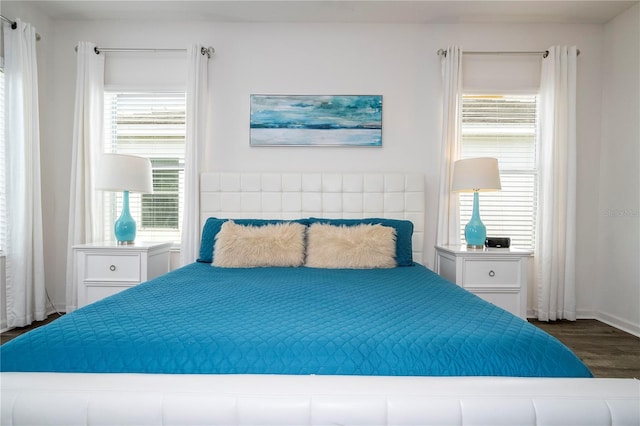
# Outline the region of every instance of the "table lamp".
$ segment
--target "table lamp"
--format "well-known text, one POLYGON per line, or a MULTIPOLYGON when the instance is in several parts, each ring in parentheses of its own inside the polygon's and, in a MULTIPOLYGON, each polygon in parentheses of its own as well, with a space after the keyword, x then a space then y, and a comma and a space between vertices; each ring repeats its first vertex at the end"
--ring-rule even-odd
POLYGON ((468 248, 479 249, 484 247, 486 238, 486 228, 481 220, 479 210, 479 191, 495 191, 501 189, 501 184, 497 159, 485 157, 459 160, 454 163, 452 191, 457 192, 473 192, 473 211, 471 219, 465 227, 465 237, 468 248))
POLYGON ((96 177, 96 189, 108 191, 123 191, 123 204, 121 216, 115 221, 114 228, 115 237, 119 245, 133 244, 136 236, 136 223, 129 211, 129 192, 149 193, 153 192, 152 171, 150 159, 137 156, 120 154, 102 154, 98 162, 96 177))

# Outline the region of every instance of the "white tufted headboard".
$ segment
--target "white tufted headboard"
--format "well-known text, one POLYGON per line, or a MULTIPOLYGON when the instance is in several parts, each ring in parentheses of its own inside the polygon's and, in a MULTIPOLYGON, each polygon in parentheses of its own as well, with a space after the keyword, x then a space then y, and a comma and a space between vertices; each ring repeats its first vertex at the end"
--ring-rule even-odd
POLYGON ((309 217, 340 218, 356 218, 377 217, 409 220, 415 225, 412 243, 414 262, 423 263, 425 210, 425 189, 424 176, 420 174, 386 173, 351 173, 347 174, 329 173, 254 173, 206 172, 201 175, 200 187, 201 225, 209 217, 236 218, 295 219, 309 217))

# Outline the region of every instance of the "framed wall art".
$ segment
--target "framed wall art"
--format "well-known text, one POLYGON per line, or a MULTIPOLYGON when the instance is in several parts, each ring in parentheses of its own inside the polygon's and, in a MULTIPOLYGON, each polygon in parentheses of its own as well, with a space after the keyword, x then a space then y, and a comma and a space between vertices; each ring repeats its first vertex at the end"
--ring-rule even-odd
POLYGON ((360 147, 382 147, 382 95, 250 95, 251 108, 250 117, 250 146, 337 146, 360 147))

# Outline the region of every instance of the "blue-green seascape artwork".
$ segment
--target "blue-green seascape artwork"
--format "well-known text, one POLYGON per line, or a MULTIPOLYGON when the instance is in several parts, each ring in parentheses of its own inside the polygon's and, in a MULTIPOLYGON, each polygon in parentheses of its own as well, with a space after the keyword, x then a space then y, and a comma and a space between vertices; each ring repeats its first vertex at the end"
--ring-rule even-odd
POLYGON ((382 95, 251 95, 250 132, 250 146, 333 146, 382 147, 382 95))

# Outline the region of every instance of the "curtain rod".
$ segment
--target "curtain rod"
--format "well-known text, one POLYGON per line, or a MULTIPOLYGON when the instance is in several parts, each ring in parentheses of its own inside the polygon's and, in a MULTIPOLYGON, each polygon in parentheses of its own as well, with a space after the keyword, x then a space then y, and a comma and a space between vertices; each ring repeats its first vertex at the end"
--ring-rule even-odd
MULTIPOLYGON (((0 19, 10 24, 11 28, 15 30, 17 27, 17 23, 14 21, 0 14, 0 19)), ((40 41, 41 38, 40 34, 36 33, 36 41, 40 41)))
MULTIPOLYGON (((162 52, 185 52, 188 50, 184 48, 104 48, 96 46, 93 51, 97 54, 99 54, 102 52, 106 53, 115 52, 149 52, 153 53, 162 52)), ((201 47, 200 51, 202 55, 206 55, 209 59, 215 53, 215 49, 212 47, 204 48, 206 47, 201 47)), ((78 48, 76 45, 75 49, 76 53, 78 48)))
MULTIPOLYGON (((463 54, 472 55, 540 55, 544 58, 548 57, 549 51, 545 50, 546 51, 472 51, 462 52, 463 54)), ((447 52, 443 49, 439 49, 437 52, 438 55, 446 57, 447 52)), ((577 55, 580 55, 580 49, 577 50, 577 55)))

